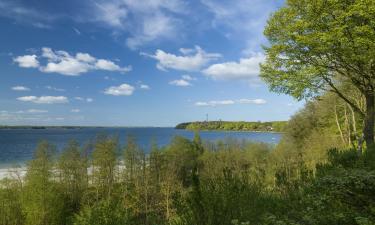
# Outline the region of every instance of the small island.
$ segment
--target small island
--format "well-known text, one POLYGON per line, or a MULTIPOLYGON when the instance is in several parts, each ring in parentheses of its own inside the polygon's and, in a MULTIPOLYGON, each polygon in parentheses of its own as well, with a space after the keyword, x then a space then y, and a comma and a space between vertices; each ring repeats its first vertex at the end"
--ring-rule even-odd
POLYGON ((217 130, 240 131, 244 131, 265 132, 283 132, 288 122, 286 121, 276 121, 264 122, 256 121, 258 122, 235 121, 198 121, 194 122, 187 122, 178 124, 175 128, 177 129, 198 130, 217 130))

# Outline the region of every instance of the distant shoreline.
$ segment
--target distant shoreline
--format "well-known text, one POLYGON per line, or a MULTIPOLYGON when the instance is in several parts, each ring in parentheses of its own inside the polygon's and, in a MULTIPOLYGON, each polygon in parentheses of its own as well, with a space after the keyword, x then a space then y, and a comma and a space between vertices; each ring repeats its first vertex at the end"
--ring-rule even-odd
POLYGON ((255 130, 233 130, 215 129, 184 129, 176 128, 174 129, 181 130, 195 131, 204 132, 235 132, 252 133, 270 133, 281 134, 286 132, 281 131, 277 131, 255 130))
POLYGON ((283 133, 288 122, 289 121, 281 121, 259 122, 235 121, 198 121, 194 122, 187 122, 176 125, 175 129, 189 130, 208 131, 226 131, 247 132, 256 132, 279 133, 283 133))
POLYGON ((88 129, 86 128, 97 129, 116 128, 172 128, 174 127, 170 127, 150 126, 29 126, 25 125, 27 126, 0 126, 0 130, 4 130, 23 129, 28 129, 32 130, 32 129, 36 130, 53 129, 88 129))

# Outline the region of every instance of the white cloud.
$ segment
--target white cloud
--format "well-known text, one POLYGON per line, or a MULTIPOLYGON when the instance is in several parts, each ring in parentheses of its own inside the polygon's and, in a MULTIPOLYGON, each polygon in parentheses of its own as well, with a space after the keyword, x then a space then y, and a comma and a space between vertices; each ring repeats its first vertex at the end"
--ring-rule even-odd
POLYGON ((74 97, 75 100, 82 101, 85 99, 81 97, 74 97))
POLYGON ((170 85, 180 86, 184 87, 188 86, 192 86, 191 81, 193 81, 197 79, 193 77, 192 77, 189 75, 182 75, 181 78, 183 79, 179 79, 175 80, 169 82, 170 85))
POLYGON ((182 54, 186 55, 194 53, 194 49, 188 48, 180 48, 179 50, 182 54))
POLYGON ((67 103, 69 102, 67 97, 63 96, 39 96, 41 97, 33 96, 25 96, 17 98, 17 100, 27 102, 32 102, 38 104, 54 104, 67 103))
POLYGON ((182 79, 189 81, 195 80, 197 79, 189 75, 182 75, 182 79))
POLYGON ((195 103, 196 106, 209 106, 214 107, 222 105, 226 105, 243 104, 251 104, 260 105, 268 103, 263 99, 240 99, 238 100, 229 100, 211 101, 200 101, 195 103))
POLYGON ((78 97, 74 97, 75 100, 80 101, 85 101, 89 103, 93 102, 94 100, 91 98, 85 98, 77 96, 78 97))
POLYGON ((206 75, 211 78, 215 80, 235 80, 233 79, 242 80, 254 80, 258 79, 260 68, 259 64, 265 61, 265 57, 262 53, 258 53, 248 58, 241 58, 239 62, 227 62, 218 64, 214 64, 210 66, 206 69, 202 71, 206 75))
POLYGON ((58 88, 51 86, 50 87, 49 85, 45 87, 46 89, 56 91, 63 92, 67 90, 59 88, 58 88))
POLYGON ((103 92, 108 95, 121 96, 128 96, 132 95, 135 89, 133 86, 129 85, 124 83, 119 86, 112 86, 108 88, 103 92))
POLYGON ((34 109, 30 109, 26 111, 29 113, 48 113, 48 111, 46 110, 34 109))
POLYGON ((226 105, 232 105, 236 103, 232 100, 219 100, 221 101, 216 101, 200 102, 196 102, 195 105, 198 106, 211 106, 226 105))
POLYGON ((42 49, 42 53, 40 57, 46 59, 47 63, 44 65, 40 65, 36 59, 37 55, 31 55, 19 56, 13 60, 18 63, 20 67, 26 67, 39 68, 40 72, 51 73, 58 73, 63 75, 74 76, 78 76, 84 73, 94 70, 116 71, 121 73, 125 72, 129 72, 131 70, 131 66, 121 67, 115 63, 109 60, 105 59, 98 59, 94 57, 87 53, 82 53, 78 52, 75 56, 70 55, 68 52, 60 50, 59 51, 55 51, 50 48, 44 47, 42 49))
POLYGON ((40 7, 35 7, 34 8, 35 4, 24 4, 25 2, 21 3, 21 1, 7 0, 0 0, 0 16, 10 18, 18 23, 22 23, 29 24, 33 26, 38 28, 45 29, 51 28, 49 24, 55 20, 60 16, 55 13, 51 14, 39 10, 40 7))
POLYGON ((47 110, 33 109, 29 109, 25 111, 23 110, 16 111, 15 113, 20 114, 29 114, 27 113, 34 114, 38 114, 45 113, 49 112, 47 110))
POLYGON ((232 41, 237 41, 242 44, 244 41, 246 51, 250 50, 253 51, 259 49, 260 44, 265 44, 266 40, 263 34, 264 27, 270 14, 278 8, 280 4, 276 1, 252 0, 234 0, 228 1, 206 0, 201 0, 201 1, 213 15, 211 23, 212 27, 220 32, 232 41))
POLYGON ((15 86, 11 88, 12 90, 17 91, 29 91, 30 89, 30 88, 23 86, 15 86))
POLYGON ((127 72, 131 71, 131 66, 126 67, 122 68, 114 63, 114 62, 108 60, 102 59, 98 59, 95 65, 95 66, 97 69, 102 70, 112 71, 127 72))
POLYGON ((77 53, 76 55, 76 59, 84 62, 91 63, 95 62, 96 60, 96 58, 87 53, 77 53))
POLYGON ((149 85, 143 84, 141 84, 140 87, 140 89, 149 90, 150 89, 149 85))
POLYGON ((184 86, 182 87, 191 86, 191 82, 190 84, 188 81, 181 79, 177 80, 174 80, 169 82, 170 85, 179 86, 184 86))
POLYGON ((126 32, 128 33, 126 41, 127 46, 134 49, 146 44, 163 39, 171 39, 177 36, 182 21, 176 18, 179 15, 184 15, 186 12, 184 0, 145 0, 141 1, 127 0, 113 0, 99 1, 101 0, 95 2, 95 10, 93 13, 93 20, 98 21, 110 26, 112 28, 118 33, 126 32))
POLYGON ((268 103, 265 101, 267 100, 261 99, 242 99, 238 100, 238 103, 243 104, 255 104, 259 105, 268 103))
POLYGON ((72 109, 71 112, 74 113, 78 113, 82 111, 79 109, 72 109))
POLYGON ((127 11, 128 10, 124 7, 120 7, 122 2, 108 1, 106 2, 100 3, 96 3, 96 13, 97 17, 96 19, 103 22, 108 24, 109 25, 117 28, 121 28, 123 25, 123 20, 125 20, 128 14, 127 11))
POLYGON ((176 70, 189 71, 198 71, 208 64, 210 62, 216 60, 222 56, 217 53, 207 53, 202 49, 198 46, 195 46, 195 49, 190 49, 188 52, 185 48, 182 55, 177 55, 170 53, 165 52, 159 49, 152 55, 145 53, 140 54, 156 59, 158 61, 157 66, 158 69, 163 70, 172 69, 176 70))
POLYGON ((78 35, 82 35, 81 34, 80 30, 74 27, 72 28, 74 32, 78 35))
POLYGON ((14 62, 18 63, 19 66, 25 68, 38 68, 39 66, 39 62, 36 55, 25 55, 23 56, 19 56, 13 59, 14 62))

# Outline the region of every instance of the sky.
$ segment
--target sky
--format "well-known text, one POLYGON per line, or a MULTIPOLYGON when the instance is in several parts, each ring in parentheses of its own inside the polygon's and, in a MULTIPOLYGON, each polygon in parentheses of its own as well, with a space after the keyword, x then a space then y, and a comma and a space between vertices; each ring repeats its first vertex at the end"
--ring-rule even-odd
POLYGON ((283 5, 283 0, 92 0, 66 0, 62 1, 40 0, 0 0, 0 24, 1 28, 0 43, 0 124, 9 125, 73 125, 96 126, 173 126, 181 122, 206 120, 206 114, 210 120, 251 121, 288 120, 303 104, 288 96, 270 92, 267 86, 259 77, 259 64, 266 60, 262 46, 267 46, 267 40, 262 34, 269 15, 283 5))

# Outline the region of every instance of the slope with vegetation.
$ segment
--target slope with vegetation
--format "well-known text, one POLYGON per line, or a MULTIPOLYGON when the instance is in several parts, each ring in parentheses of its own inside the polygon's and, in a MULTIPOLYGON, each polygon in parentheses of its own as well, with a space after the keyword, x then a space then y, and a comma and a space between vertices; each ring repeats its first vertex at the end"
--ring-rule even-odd
MULTIPOLYGON (((375 182, 374 157, 369 153, 358 155, 356 150, 345 148, 349 143, 343 143, 339 135, 329 135, 330 138, 322 139, 325 130, 335 129, 328 124, 321 130, 321 124, 310 123, 315 113, 317 117, 324 116, 324 112, 316 111, 319 107, 319 102, 313 102, 311 106, 303 110, 292 119, 282 142, 297 141, 295 145, 281 144, 275 148, 266 144, 258 143, 249 143, 233 140, 202 143, 198 134, 192 141, 181 137, 175 137, 169 146, 160 149, 154 144, 150 153, 146 155, 133 138, 129 137, 125 146, 119 146, 117 138, 101 136, 89 144, 82 147, 73 141, 67 144, 61 155, 57 155, 54 146, 46 142, 41 142, 35 151, 34 158, 28 165, 26 175, 23 179, 14 172, 13 179, 8 178, 1 181, 0 196, 0 223, 5 225, 12 224, 74 224, 107 225, 133 224, 178 224, 182 225, 199 224, 211 225, 244 224, 365 224, 375 224, 375 214, 373 210, 375 200, 374 187, 375 182), (339 146, 346 150, 337 150, 334 146, 339 146), (321 145, 310 146, 318 141, 321 145)), ((340 120, 344 119, 343 114, 338 114, 340 120)))
POLYGON ((249 143, 230 140, 202 143, 198 134, 192 141, 178 136, 167 146, 160 149, 154 144, 150 153, 146 155, 133 138, 128 138, 126 146, 119 146, 117 138, 101 136, 95 141, 83 147, 74 142, 69 143, 61 155, 55 155, 55 147, 43 141, 35 151, 34 159, 28 164, 27 173, 24 179, 15 174, 14 178, 1 180, 0 197, 0 224, 9 225, 13 224, 54 225, 66 224, 87 225, 145 224, 162 225, 237 225, 241 224, 286 225, 368 225, 375 224, 375 179, 374 112, 375 0, 287 0, 285 5, 269 19, 265 34, 270 41, 270 47, 266 48, 267 60, 262 66, 261 76, 274 91, 290 94, 299 99, 308 98, 305 108, 292 117, 285 129, 281 142, 275 147, 259 143, 249 143))

